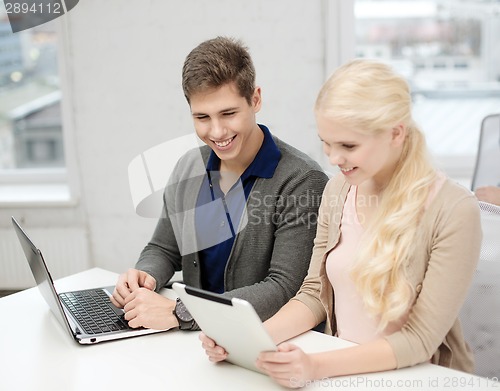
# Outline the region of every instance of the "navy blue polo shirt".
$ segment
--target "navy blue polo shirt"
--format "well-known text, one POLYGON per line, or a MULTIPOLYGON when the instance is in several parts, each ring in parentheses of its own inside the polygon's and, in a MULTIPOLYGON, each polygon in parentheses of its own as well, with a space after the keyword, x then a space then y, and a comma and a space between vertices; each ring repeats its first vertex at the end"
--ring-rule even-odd
POLYGON ((224 271, 231 252, 245 206, 253 186, 257 178, 272 178, 281 157, 281 153, 276 145, 268 128, 263 125, 258 125, 264 134, 264 140, 255 158, 225 196, 219 186, 220 172, 220 158, 212 151, 209 157, 206 168, 207 173, 197 198, 195 221, 198 245, 200 249, 199 254, 202 288, 217 293, 224 293, 224 271))

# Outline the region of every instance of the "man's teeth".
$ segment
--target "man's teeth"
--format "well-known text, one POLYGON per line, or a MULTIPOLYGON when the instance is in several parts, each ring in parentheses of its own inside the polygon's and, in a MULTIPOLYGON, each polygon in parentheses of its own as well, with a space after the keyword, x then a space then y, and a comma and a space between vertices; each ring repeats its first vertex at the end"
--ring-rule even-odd
POLYGON ((354 169, 354 167, 350 167, 352 168, 341 168, 339 169, 343 172, 348 172, 354 169))
POLYGON ((232 138, 231 138, 227 140, 218 142, 219 141, 214 141, 215 144, 220 147, 224 147, 230 144, 234 138, 233 136, 232 138))

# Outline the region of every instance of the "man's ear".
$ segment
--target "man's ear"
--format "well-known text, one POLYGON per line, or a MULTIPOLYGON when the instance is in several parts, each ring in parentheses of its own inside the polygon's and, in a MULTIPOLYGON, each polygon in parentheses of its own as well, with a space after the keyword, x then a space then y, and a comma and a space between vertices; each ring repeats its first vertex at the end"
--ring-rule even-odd
POLYGON ((407 134, 406 127, 404 124, 398 124, 398 125, 392 128, 392 141, 393 145, 397 146, 401 146, 403 144, 407 134))
POLYGON ((262 98, 261 91, 261 87, 257 86, 254 91, 252 98, 252 105, 254 109, 255 114, 256 113, 260 111, 262 104, 262 98))

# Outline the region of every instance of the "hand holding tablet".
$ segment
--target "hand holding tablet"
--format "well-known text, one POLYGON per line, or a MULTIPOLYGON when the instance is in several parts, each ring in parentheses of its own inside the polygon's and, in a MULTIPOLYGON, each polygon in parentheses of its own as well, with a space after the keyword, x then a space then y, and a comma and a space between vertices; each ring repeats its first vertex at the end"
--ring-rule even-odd
POLYGON ((276 351, 277 347, 265 329, 259 317, 250 303, 244 300, 236 298, 229 299, 221 295, 190 287, 180 283, 174 283, 172 287, 178 295, 205 334, 226 350, 227 354, 227 361, 254 371, 262 372, 255 365, 257 358, 262 351, 276 351))

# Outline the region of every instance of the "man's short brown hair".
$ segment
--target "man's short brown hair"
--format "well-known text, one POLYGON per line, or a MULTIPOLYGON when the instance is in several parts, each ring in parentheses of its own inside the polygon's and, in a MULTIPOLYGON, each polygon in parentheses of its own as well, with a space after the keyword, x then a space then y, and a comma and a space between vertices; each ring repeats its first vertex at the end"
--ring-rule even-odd
POLYGON ((184 94, 188 102, 193 94, 211 89, 215 89, 232 82, 234 82, 241 96, 245 98, 250 105, 255 87, 255 69, 250 55, 247 48, 243 45, 241 41, 225 37, 218 37, 203 42, 191 51, 186 58, 184 64, 182 72, 182 83, 184 94))

